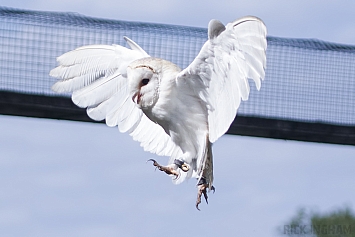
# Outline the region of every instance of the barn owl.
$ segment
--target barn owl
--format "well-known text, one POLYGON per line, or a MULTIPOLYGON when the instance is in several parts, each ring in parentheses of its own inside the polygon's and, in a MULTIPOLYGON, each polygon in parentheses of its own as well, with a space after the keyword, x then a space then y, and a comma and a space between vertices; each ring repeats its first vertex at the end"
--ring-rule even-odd
POLYGON ((130 134, 147 151, 170 158, 167 165, 163 166, 151 159, 155 167, 172 177, 173 183, 178 184, 190 178, 197 178, 197 195, 196 206, 198 210, 202 195, 207 202, 207 192, 214 189, 212 144, 227 131, 234 119, 241 101, 248 99, 250 89, 248 79, 253 80, 257 89, 260 90, 261 80, 265 78, 266 56, 266 27, 260 19, 249 16, 237 20, 224 26, 220 21, 211 20, 208 26, 208 39, 197 56, 188 67, 182 70, 176 65, 166 60, 149 56, 141 47, 129 38, 124 37, 131 49, 118 45, 94 45, 84 46, 57 57, 59 66, 50 71, 50 76, 60 79, 51 88, 58 93, 72 93, 72 100, 78 107, 87 108, 87 115, 94 120, 105 120, 108 126, 118 126, 119 130, 130 134))

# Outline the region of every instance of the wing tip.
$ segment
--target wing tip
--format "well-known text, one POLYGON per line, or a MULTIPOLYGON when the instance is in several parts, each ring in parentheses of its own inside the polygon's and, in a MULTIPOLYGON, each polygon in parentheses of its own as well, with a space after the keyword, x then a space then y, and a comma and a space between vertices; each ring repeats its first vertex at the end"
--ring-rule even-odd
POLYGON ((123 36, 124 39, 130 47, 131 49, 139 52, 143 54, 144 56, 149 57, 149 55, 135 42, 126 36, 123 36))
POLYGON ((208 38, 211 39, 215 38, 223 32, 226 28, 223 23, 222 24, 219 20, 213 19, 209 22, 208 27, 208 38))
POLYGON ((237 25, 244 22, 249 21, 257 21, 263 24, 264 25, 265 25, 264 21, 260 18, 255 16, 249 15, 247 16, 245 16, 238 19, 232 22, 234 24, 232 25, 237 25))
POLYGON ((240 18, 236 20, 231 23, 233 27, 234 27, 241 24, 245 22, 251 21, 255 21, 261 24, 261 28, 263 32, 264 37, 266 37, 267 33, 267 30, 266 25, 263 20, 255 16, 247 16, 240 18))

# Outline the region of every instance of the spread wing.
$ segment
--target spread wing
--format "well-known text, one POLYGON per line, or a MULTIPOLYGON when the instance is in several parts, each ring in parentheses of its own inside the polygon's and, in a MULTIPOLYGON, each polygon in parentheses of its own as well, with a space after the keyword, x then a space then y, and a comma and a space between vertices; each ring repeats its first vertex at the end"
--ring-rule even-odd
POLYGON ((59 66, 50 71, 50 75, 60 80, 51 87, 54 91, 63 93, 72 92, 72 100, 78 107, 87 108, 87 112, 90 117, 95 120, 101 120, 105 119, 108 126, 117 126, 121 132, 127 132, 132 136, 134 140, 139 141, 144 150, 160 155, 169 156, 173 156, 178 154, 182 151, 173 143, 171 139, 159 125, 151 121, 134 103, 129 95, 130 91, 126 73, 127 66, 135 60, 149 56, 146 52, 126 36, 125 39, 132 49, 130 49, 117 45, 93 45, 81 47, 66 53, 57 58, 59 66))
POLYGON ((204 45, 199 53, 192 63, 177 76, 177 80, 183 80, 195 87, 196 92, 205 103, 209 111, 208 119, 209 127, 209 138, 211 142, 215 141, 227 131, 235 117, 241 100, 247 100, 249 95, 250 89, 248 79, 252 79, 255 83, 257 89, 259 90, 261 85, 261 80, 265 77, 266 57, 266 49, 267 45, 266 36, 266 28, 263 22, 259 19, 255 17, 244 17, 226 25, 226 27, 217 20, 213 20, 209 23, 209 27, 208 31, 209 39, 204 45))

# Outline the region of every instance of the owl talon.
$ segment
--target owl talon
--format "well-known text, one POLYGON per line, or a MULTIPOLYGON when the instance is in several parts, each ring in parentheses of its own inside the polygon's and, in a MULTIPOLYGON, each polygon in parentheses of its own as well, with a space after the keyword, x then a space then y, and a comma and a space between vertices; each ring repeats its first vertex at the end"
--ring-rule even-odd
MULTIPOLYGON (((196 207, 200 212, 199 205, 201 202, 201 196, 203 195, 207 204, 208 204, 208 197, 207 193, 208 185, 206 182, 206 179, 203 177, 202 177, 199 182, 198 185, 198 190, 196 203, 196 207)), ((211 190, 214 192, 215 192, 215 189, 213 185, 210 189, 211 190)))
POLYGON ((208 204, 207 188, 207 184, 200 184, 202 185, 198 185, 198 191, 197 195, 196 206, 197 210, 199 210, 200 212, 199 205, 201 203, 201 199, 202 193, 205 199, 207 204, 208 204))
POLYGON ((159 170, 164 172, 169 175, 175 175, 176 177, 176 179, 179 175, 179 173, 171 167, 166 166, 162 166, 153 159, 150 159, 146 162, 151 161, 152 161, 154 166, 159 169, 159 170))

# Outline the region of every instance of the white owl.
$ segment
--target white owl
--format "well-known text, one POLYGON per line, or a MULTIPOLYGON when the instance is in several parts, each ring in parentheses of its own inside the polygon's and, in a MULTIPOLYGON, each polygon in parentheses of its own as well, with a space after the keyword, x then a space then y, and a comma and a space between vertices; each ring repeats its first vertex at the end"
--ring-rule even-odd
POLYGON ((158 58, 151 57, 139 46, 129 38, 124 37, 131 49, 116 45, 93 45, 80 47, 57 58, 59 65, 50 72, 50 76, 61 79, 51 87, 56 92, 72 92, 72 100, 78 107, 87 108, 88 116, 95 120, 106 120, 107 126, 117 126, 121 132, 127 132, 147 151, 170 158, 167 166, 162 166, 152 159, 154 166, 173 177, 173 183, 178 184, 191 177, 196 178, 198 191, 196 205, 197 209, 203 193, 207 203, 207 190, 213 190, 213 163, 211 145, 228 130, 236 115, 241 100, 247 100, 250 92, 248 79, 253 79, 258 90, 265 75, 266 57, 266 28, 263 22, 255 17, 244 17, 226 25, 216 20, 211 20, 208 27, 208 39, 197 56, 189 66, 183 70, 171 62, 158 58))

